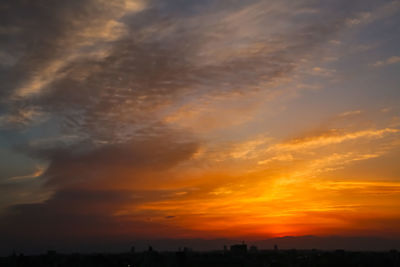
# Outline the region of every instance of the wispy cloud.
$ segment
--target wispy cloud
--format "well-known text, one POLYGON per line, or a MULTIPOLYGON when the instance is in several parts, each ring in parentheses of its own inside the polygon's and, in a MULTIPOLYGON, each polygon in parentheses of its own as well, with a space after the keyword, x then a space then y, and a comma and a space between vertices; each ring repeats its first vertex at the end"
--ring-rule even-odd
POLYGON ((362 111, 360 110, 355 110, 351 111, 347 111, 340 114, 339 113, 339 117, 344 117, 358 115, 362 113, 362 111))
POLYGON ((395 134, 400 132, 399 129, 386 128, 384 129, 368 130, 346 133, 341 134, 339 130, 332 130, 315 136, 300 138, 296 138, 286 142, 278 144, 273 146, 268 149, 270 151, 293 151, 311 148, 315 148, 324 146, 328 145, 337 144, 348 141, 365 138, 379 138, 387 134, 395 134))
POLYGON ((389 65, 396 64, 400 62, 400 56, 393 56, 389 58, 388 58, 385 60, 376 61, 375 63, 371 64, 370 65, 374 67, 381 67, 389 65))
POLYGON ((37 168, 36 166, 36 171, 30 174, 18 176, 11 177, 6 180, 6 182, 16 182, 23 181, 27 179, 32 179, 40 177, 45 171, 47 167, 48 166, 38 166, 37 168))

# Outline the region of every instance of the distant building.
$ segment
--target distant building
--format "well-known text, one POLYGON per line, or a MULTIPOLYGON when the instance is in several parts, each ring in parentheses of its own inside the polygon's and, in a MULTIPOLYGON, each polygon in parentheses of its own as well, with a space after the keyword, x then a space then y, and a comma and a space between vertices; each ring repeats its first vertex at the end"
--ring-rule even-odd
POLYGON ((249 252, 253 253, 257 253, 258 252, 258 248, 256 246, 252 245, 251 247, 250 245, 249 252))
POLYGON ((231 253, 238 255, 246 254, 247 252, 247 246, 244 242, 241 244, 237 244, 230 246, 231 253))
POLYGON ((47 253, 48 256, 53 256, 57 255, 57 252, 54 250, 48 250, 47 253))

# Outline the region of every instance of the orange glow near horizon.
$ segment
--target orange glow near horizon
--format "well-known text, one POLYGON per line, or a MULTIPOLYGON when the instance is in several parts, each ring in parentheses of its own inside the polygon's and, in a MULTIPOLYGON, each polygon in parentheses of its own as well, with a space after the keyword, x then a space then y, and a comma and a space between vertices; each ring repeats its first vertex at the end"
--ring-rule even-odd
MULTIPOLYGON (((377 235, 391 237, 399 235, 397 224, 400 218, 398 207, 400 200, 400 182, 393 180, 381 180, 379 176, 373 179, 370 172, 368 179, 363 178, 364 172, 352 171, 342 175, 346 168, 356 164, 367 164, 390 152, 382 151, 375 155, 361 153, 364 147, 360 145, 358 153, 351 145, 352 152, 346 152, 347 142, 345 137, 339 139, 344 153, 325 155, 325 151, 311 152, 324 146, 326 142, 318 141, 318 147, 312 145, 307 152, 305 146, 291 150, 292 156, 275 156, 275 162, 269 162, 268 167, 258 164, 260 157, 272 150, 259 151, 254 147, 241 146, 244 153, 225 151, 226 161, 231 157, 237 162, 238 154, 242 155, 241 161, 245 161, 247 153, 258 155, 249 162, 234 168, 242 168, 242 173, 213 173, 212 169, 227 164, 218 159, 215 167, 199 177, 190 178, 191 167, 187 165, 185 174, 181 168, 179 177, 165 188, 162 183, 147 186, 173 191, 159 197, 166 199, 147 202, 138 205, 128 206, 114 213, 116 217, 127 218, 132 217, 168 225, 182 230, 174 233, 175 236, 194 237, 201 235, 208 238, 225 237, 248 237, 257 239, 268 237, 314 235, 377 235), (343 180, 331 179, 334 172, 341 173, 343 180), (308 160, 299 160, 304 156, 308 160)), ((368 134, 367 138, 383 137, 382 133, 388 130, 377 130, 377 134, 368 134)), ((386 137, 391 146, 397 147, 397 138, 386 137)), ((203 153, 204 159, 194 158, 194 165, 198 165, 199 161, 211 159, 203 153)), ((357 136, 363 140, 364 134, 345 134, 345 136, 357 136)), ((397 130, 388 132, 397 135, 397 130)), ((279 147, 283 146, 278 144, 269 147, 279 147)), ((305 142, 309 144, 309 137, 305 142)), ((283 153, 287 153, 286 146, 283 153)))
POLYGON ((391 237, 400 235, 398 224, 400 217, 398 206, 400 202, 400 182, 392 178, 382 179, 381 172, 388 160, 399 154, 399 130, 387 129, 371 129, 349 133, 334 131, 312 134, 306 137, 277 142, 265 137, 239 143, 230 144, 219 150, 204 148, 188 162, 160 175, 156 172, 148 176, 162 175, 154 184, 151 179, 131 186, 137 188, 159 190, 159 195, 154 200, 132 205, 126 205, 112 214, 121 220, 138 219, 168 226, 172 229, 177 229, 173 236, 194 237, 200 235, 208 238, 225 237, 245 237, 256 238, 285 236, 320 235, 375 235, 391 237), (332 146, 342 153, 332 152, 332 146), (369 165, 375 167, 371 170, 364 168, 369 165), (162 176, 167 177, 164 184, 162 176))

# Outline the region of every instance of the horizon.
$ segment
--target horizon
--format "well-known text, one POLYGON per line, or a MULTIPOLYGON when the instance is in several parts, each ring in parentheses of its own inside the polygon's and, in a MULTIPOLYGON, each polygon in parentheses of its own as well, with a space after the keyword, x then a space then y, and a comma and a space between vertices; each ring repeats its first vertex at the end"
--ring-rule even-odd
POLYGON ((132 248, 134 248, 134 252, 140 253, 149 251, 150 246, 153 251, 166 252, 173 252, 187 250, 195 252, 214 252, 223 251, 233 245, 244 244, 249 249, 253 247, 260 251, 288 251, 292 250, 307 251, 336 251, 343 250, 349 252, 387 252, 400 250, 400 239, 395 238, 343 236, 308 236, 285 236, 272 238, 256 239, 230 239, 226 238, 212 239, 199 238, 191 239, 153 239, 131 240, 117 241, 97 240, 96 242, 90 241, 81 241, 79 245, 75 242, 71 242, 62 244, 45 244, 35 243, 35 248, 26 244, 18 248, 0 247, 0 257, 6 257, 14 254, 18 255, 22 254, 27 256, 44 255, 50 251, 59 254, 71 255, 72 254, 109 254, 132 253, 132 248))
POLYGON ((220 1, 144 0, 44 0, 40 1, 4 0, 0 5, 0 191, 0 250, 17 249, 35 250, 42 246, 95 248, 97 243, 107 243, 110 250, 130 240, 171 240, 224 239, 262 240, 291 236, 298 240, 306 236, 326 239, 327 244, 334 244, 334 237, 394 240, 377 244, 354 242, 354 247, 399 247, 400 231, 400 0, 329 0, 322 3, 312 0, 224 0, 220 1))

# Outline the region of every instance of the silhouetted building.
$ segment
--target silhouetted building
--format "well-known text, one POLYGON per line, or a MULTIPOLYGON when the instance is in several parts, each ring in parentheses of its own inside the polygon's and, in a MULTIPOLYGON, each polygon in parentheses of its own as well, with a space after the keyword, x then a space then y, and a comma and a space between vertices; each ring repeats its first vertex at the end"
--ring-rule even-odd
POLYGON ((57 254, 58 253, 54 250, 48 250, 47 253, 48 256, 56 256, 57 254))
POLYGON ((192 252, 192 249, 188 247, 184 247, 183 250, 186 254, 187 253, 192 252))
POLYGON ((152 246, 149 246, 148 251, 144 253, 144 255, 143 260, 140 266, 147 267, 156 267, 161 266, 160 261, 160 256, 158 252, 154 250, 152 246))
POLYGON ((258 248, 257 247, 253 245, 254 246, 250 246, 249 251, 249 252, 253 253, 257 253, 258 252, 258 248))
POLYGON ((184 267, 186 264, 187 256, 187 252, 183 251, 178 251, 177 253, 176 251, 177 261, 178 267, 184 267))
POLYGON ((232 252, 220 253, 220 251, 200 252, 192 252, 188 249, 184 249, 177 252, 158 252, 153 249, 148 251, 136 251, 134 255, 130 253, 106 254, 61 254, 52 252, 41 255, 18 255, 15 253, 7 257, 0 257, 0 267, 30 267, 34 266, 45 267, 69 267, 73 266, 82 267, 107 267, 114 266, 137 267, 253 267, 296 267, 329 266, 351 267, 355 266, 380 267, 400 267, 400 254, 397 250, 385 251, 353 251, 337 250, 331 251, 315 250, 296 250, 292 249, 288 250, 282 249, 277 254, 270 250, 259 250, 253 253, 254 246, 248 248, 252 253, 243 254, 246 250, 246 244, 232 245, 232 252))
POLYGON ((244 242, 241 244, 236 244, 231 246, 230 249, 233 254, 239 255, 246 254, 247 252, 247 246, 244 242))

